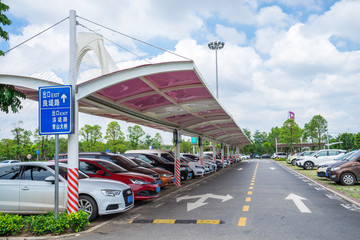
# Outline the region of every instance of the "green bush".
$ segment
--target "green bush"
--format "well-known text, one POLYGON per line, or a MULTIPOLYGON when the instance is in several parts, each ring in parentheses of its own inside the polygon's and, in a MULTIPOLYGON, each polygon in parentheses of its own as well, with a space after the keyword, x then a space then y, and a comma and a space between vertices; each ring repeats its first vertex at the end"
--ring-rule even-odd
POLYGON ((17 215, 13 215, 3 214, 0 212, 0 236, 3 236, 16 235, 22 230, 24 226, 22 216, 17 215))
POLYGON ((65 232, 78 232, 86 228, 89 223, 88 218, 88 214, 81 210, 79 212, 75 213, 68 214, 65 212, 59 214, 56 220, 53 212, 49 212, 43 215, 22 216, 10 214, 4 214, 0 213, 0 236, 7 236, 21 234, 40 235, 44 235, 48 234, 57 235, 61 234, 65 232))

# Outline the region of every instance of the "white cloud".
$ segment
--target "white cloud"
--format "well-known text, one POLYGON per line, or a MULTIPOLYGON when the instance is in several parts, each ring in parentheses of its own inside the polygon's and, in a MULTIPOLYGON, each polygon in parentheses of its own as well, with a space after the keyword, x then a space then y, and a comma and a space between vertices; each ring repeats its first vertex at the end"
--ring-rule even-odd
MULTIPOLYGON (((189 1, 143 0, 136 1, 126 0, 108 0, 105 4, 96 0, 82 1, 59 0, 47 1, 15 1, 6 1, 10 6, 11 15, 29 22, 20 35, 11 32, 10 44, 13 46, 60 20, 67 17, 70 9, 75 9, 79 16, 101 23, 105 26, 155 44, 171 44, 170 48, 178 54, 193 59, 210 89, 215 93, 215 53, 207 47, 206 40, 223 40, 226 46, 218 52, 219 76, 219 100, 233 117, 240 127, 269 132, 271 127, 280 126, 286 120, 288 111, 295 111, 297 124, 301 127, 315 115, 321 114, 328 120, 330 134, 342 131, 359 132, 360 109, 358 105, 360 82, 360 52, 354 50, 338 51, 338 47, 346 47, 350 41, 358 45, 360 40, 359 25, 360 1, 338 1, 326 12, 322 12, 321 3, 315 0, 301 1, 281 1, 279 6, 276 1, 267 1, 266 7, 260 8, 262 1, 231 1, 220 4, 214 0, 189 1), (318 12, 302 23, 297 20, 298 15, 305 16, 303 8, 318 12), (295 13, 289 13, 283 5, 291 6, 295 13), (336 45, 330 39, 335 36, 340 38, 336 45), (299 12, 295 11, 299 5, 299 12)), ((1 73, 12 73, 50 78, 58 80, 67 78, 68 60, 68 23, 67 21, 0 59, 1 73)), ((145 49, 136 49, 137 45, 134 41, 104 30, 99 31, 100 27, 79 19, 80 23, 85 25, 154 63, 158 62, 182 59, 169 53, 157 53, 148 54, 145 49)), ((32 108, 26 104, 21 114, 0 114, 0 121, 4 122, 1 128, 0 137, 19 119, 27 123, 26 128, 33 129, 37 126, 36 107, 32 108)), ((106 41, 107 49, 120 69, 147 63, 106 41)), ((96 67, 80 73, 79 78, 81 82, 100 73, 96 67)), ((97 124, 99 120, 93 119, 88 124, 97 124)), ((90 117, 85 116, 83 122, 90 117)))
POLYGON ((226 39, 226 42, 229 43, 237 45, 242 44, 244 44, 246 40, 246 34, 243 32, 238 32, 235 28, 231 28, 218 24, 216 26, 216 32, 219 37, 220 35, 220 39, 226 39))

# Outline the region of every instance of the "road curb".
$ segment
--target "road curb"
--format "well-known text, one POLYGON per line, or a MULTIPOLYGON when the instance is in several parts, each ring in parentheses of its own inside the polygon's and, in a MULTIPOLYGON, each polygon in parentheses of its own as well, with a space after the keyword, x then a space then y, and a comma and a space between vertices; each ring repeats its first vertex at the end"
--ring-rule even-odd
POLYGON ((308 180, 320 186, 330 192, 333 193, 343 199, 359 207, 360 207, 360 201, 351 197, 346 195, 343 193, 328 186, 327 186, 320 182, 304 174, 289 167, 288 166, 278 162, 279 161, 274 161, 278 164, 285 167, 293 172, 294 172, 302 176, 308 180))

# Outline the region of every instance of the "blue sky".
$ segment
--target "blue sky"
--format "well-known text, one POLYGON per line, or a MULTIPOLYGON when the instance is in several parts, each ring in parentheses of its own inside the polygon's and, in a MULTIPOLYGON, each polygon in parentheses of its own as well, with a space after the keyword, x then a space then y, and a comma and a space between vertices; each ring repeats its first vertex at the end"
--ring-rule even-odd
MULTIPOLYGON (((297 0, 290 1, 284 0, 275 1, 269 0, 226 0, 219 3, 214 0, 183 1, 167 0, 108 0, 101 2, 93 0, 84 1, 76 0, 39 0, 27 1, 14 0, 3 2, 11 7, 7 14, 14 24, 4 27, 10 34, 10 42, 0 41, 0 49, 5 51, 68 16, 70 9, 76 10, 77 14, 82 17, 194 60, 211 91, 215 92, 215 53, 207 48, 208 41, 220 40, 225 42, 225 48, 218 52, 219 76, 219 101, 230 113, 241 128, 269 132, 273 126, 281 126, 287 118, 288 111, 294 112, 296 121, 301 128, 315 115, 321 114, 328 122, 329 133, 335 136, 340 133, 347 132, 356 133, 360 131, 359 121, 360 107, 356 104, 359 100, 360 40, 360 1, 347 0, 339 1, 297 0)), ((66 81, 67 71, 67 46, 68 22, 66 21, 48 32, 16 49, 0 59, 0 73, 33 76, 59 81, 66 81)), ((77 19, 81 23, 153 63, 162 61, 181 60, 158 50, 92 24, 82 19, 77 19)), ((119 69, 146 63, 109 42, 105 41, 106 47, 119 69)), ((24 120, 25 127, 32 128, 36 127, 37 118, 25 110, 18 114, 0 115, 0 121, 6 120, 7 124, 0 129, 0 136, 9 136, 9 131, 19 119, 24 120)), ((84 59, 87 67, 79 74, 79 82, 98 75, 97 61, 91 54, 84 59)), ((96 124, 100 121, 87 116, 79 121, 89 124, 96 124)), ((33 113, 37 111, 31 102, 27 104, 33 113)), ((78 31, 87 31, 79 26, 78 31)))

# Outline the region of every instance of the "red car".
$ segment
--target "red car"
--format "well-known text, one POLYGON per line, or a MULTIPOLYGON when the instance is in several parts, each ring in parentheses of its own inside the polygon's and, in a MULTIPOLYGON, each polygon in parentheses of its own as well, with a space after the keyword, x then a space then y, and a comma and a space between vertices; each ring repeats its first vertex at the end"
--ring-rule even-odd
POLYGON ((159 174, 161 182, 160 186, 163 187, 174 185, 175 179, 173 176, 173 174, 171 172, 164 169, 155 167, 148 163, 138 158, 132 157, 130 157, 130 159, 140 166, 151 169, 159 174))
MULTIPOLYGON (((79 170, 85 173, 91 177, 110 179, 120 181, 130 186, 134 193, 134 200, 144 200, 153 198, 157 198, 159 196, 160 188, 157 181, 154 178, 144 174, 129 172, 117 165, 108 161, 99 159, 79 159, 79 170)), ((58 161, 61 162, 67 162, 66 158, 58 161)))

